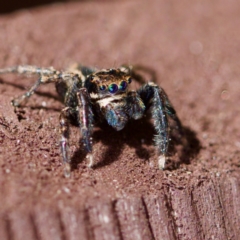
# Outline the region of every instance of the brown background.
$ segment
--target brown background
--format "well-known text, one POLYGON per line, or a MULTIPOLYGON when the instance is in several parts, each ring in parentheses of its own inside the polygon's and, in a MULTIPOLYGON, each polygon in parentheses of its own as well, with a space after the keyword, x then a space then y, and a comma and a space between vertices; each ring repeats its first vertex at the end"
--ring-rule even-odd
POLYGON ((240 213, 240 191, 239 168, 240 139, 239 124, 240 29, 240 5, 237 0, 225 1, 152 1, 83 2, 53 5, 0 17, 0 66, 4 67, 19 64, 29 64, 41 66, 52 66, 62 69, 74 62, 101 68, 117 67, 123 63, 137 63, 151 67, 156 71, 159 83, 167 92, 183 123, 189 145, 185 150, 180 143, 172 144, 171 158, 165 171, 158 171, 156 164, 156 155, 151 141, 154 131, 150 123, 144 119, 134 122, 130 122, 124 130, 116 132, 107 126, 96 128, 93 136, 94 140, 95 168, 91 169, 87 168, 84 154, 78 144, 79 134, 78 128, 71 127, 72 178, 63 178, 61 158, 59 151, 59 112, 63 106, 59 102, 53 85, 44 86, 33 96, 26 106, 15 112, 10 103, 12 98, 21 95, 35 80, 11 75, 1 75, 0 93, 0 239, 213 239, 239 239, 240 213))

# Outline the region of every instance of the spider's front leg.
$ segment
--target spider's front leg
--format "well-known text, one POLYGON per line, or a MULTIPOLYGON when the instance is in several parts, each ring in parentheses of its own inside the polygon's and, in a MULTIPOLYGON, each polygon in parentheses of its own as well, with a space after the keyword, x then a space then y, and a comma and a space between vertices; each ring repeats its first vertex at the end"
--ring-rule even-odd
POLYGON ((92 146, 92 139, 93 119, 93 115, 91 107, 90 99, 86 89, 82 88, 78 90, 77 95, 78 106, 76 110, 70 107, 66 107, 61 111, 60 118, 60 127, 61 135, 60 146, 63 159, 63 162, 65 166, 64 173, 65 177, 69 177, 70 175, 71 168, 70 164, 69 151, 69 116, 75 114, 77 109, 78 115, 78 121, 81 132, 83 144, 85 149, 88 154, 89 162, 88 166, 90 167, 93 165, 92 146))
POLYGON ((180 121, 177 116, 176 113, 163 89, 154 83, 150 82, 137 91, 147 108, 151 107, 151 113, 153 121, 154 126, 157 134, 155 135, 154 140, 155 144, 160 155, 158 161, 158 165, 160 169, 164 169, 167 155, 168 154, 169 138, 169 124, 167 114, 177 123, 177 127, 181 132, 181 125, 180 121))
POLYGON ((92 110, 92 106, 89 95, 86 88, 80 88, 77 93, 78 109, 78 120, 81 133, 82 141, 86 152, 88 153, 87 158, 89 158, 89 162, 87 166, 92 167, 93 163, 92 144, 92 138, 93 124, 94 118, 92 110))
POLYGON ((70 176, 71 166, 70 168, 69 150, 69 123, 68 118, 70 114, 70 109, 69 107, 65 107, 61 112, 60 117, 60 129, 61 135, 60 146, 63 159, 64 167, 64 173, 65 177, 69 177, 70 176))

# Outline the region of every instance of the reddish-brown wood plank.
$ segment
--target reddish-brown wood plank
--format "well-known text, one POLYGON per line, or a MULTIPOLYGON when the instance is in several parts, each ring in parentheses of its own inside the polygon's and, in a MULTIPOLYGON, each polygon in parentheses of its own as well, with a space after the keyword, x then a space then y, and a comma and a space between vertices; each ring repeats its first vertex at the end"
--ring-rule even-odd
MULTIPOLYGON (((77 127, 71 126, 70 153, 73 163, 72 176, 67 179, 63 177, 61 154, 59 148, 59 114, 64 105, 57 100, 54 85, 41 86, 23 108, 15 109, 11 104, 12 99, 24 93, 36 80, 9 74, 0 76, 0 239, 12 240, 25 238, 38 240, 51 239, 71 240, 82 239, 165 239, 169 240, 202 239, 239 240, 240 232, 240 220, 239 125, 240 113, 238 104, 240 100, 239 88, 240 62, 239 46, 240 38, 240 6, 238 0, 230 0, 229 5, 224 1, 198 1, 186 0, 176 1, 153 0, 150 5, 146 0, 131 1, 89 1, 50 6, 20 12, 0 17, 0 68, 21 64, 29 64, 45 67, 52 66, 61 71, 74 61, 90 67, 108 68, 117 67, 124 63, 145 65, 156 71, 157 82, 167 93, 183 124, 188 144, 182 153, 183 145, 179 142, 169 158, 164 171, 158 171, 156 164, 157 159, 152 142, 154 129, 146 119, 130 121, 122 131, 117 132, 108 127, 94 129, 93 137, 94 169, 88 169, 83 149, 78 145, 80 132, 77 127)), ((172 140, 170 146, 175 146, 172 140)))
POLYGON ((222 208, 223 206, 225 224, 227 233, 230 239, 238 239, 240 235, 240 200, 239 202, 240 196, 240 180, 235 177, 228 176, 224 175, 219 177, 220 178, 215 179, 215 183, 218 187, 218 191, 221 199, 222 208))
POLYGON ((63 230, 61 226, 60 215, 57 210, 56 205, 55 207, 51 207, 43 205, 38 205, 34 207, 33 211, 33 219, 35 226, 37 230, 37 237, 38 235, 41 240, 47 240, 51 239, 58 240, 62 240, 64 237, 63 233, 64 234, 63 230))
POLYGON ((34 240, 38 238, 34 224, 33 219, 29 211, 25 209, 26 210, 24 210, 20 208, 16 208, 8 214, 9 224, 9 230, 11 233, 13 239, 16 240, 28 239, 29 240, 34 240))
POLYGON ((4 239, 9 240, 11 236, 10 236, 9 232, 9 228, 6 217, 4 214, 0 214, 0 239, 4 239))
POLYGON ((228 239, 228 235, 227 235, 225 223, 223 210, 221 205, 218 193, 214 185, 212 180, 201 180, 197 186, 193 190, 192 195, 193 199, 193 203, 196 207, 196 210, 198 215, 199 223, 201 226, 202 232, 204 239, 215 239, 224 240, 228 239))
POLYGON ((119 199, 116 203, 116 207, 117 215, 119 220, 122 237, 124 240, 133 239, 140 240, 144 240, 153 239, 153 235, 144 204, 141 198, 139 198, 133 197, 135 198, 123 199, 119 199))
POLYGON ((119 227, 119 223, 117 215, 114 208, 114 203, 112 202, 101 202, 103 201, 98 202, 94 201, 90 206, 88 203, 88 209, 89 221, 91 229, 93 233, 94 239, 105 240, 115 240, 113 239, 120 240, 121 238, 121 233, 119 227))
POLYGON ((143 198, 145 203, 149 220, 150 225, 155 239, 160 239, 173 240, 177 239, 174 231, 174 225, 173 218, 171 214, 171 210, 169 208, 168 203, 169 199, 162 193, 157 196, 146 196, 143 198))
POLYGON ((64 206, 60 206, 62 207, 59 207, 60 216, 60 220, 61 220, 65 238, 67 240, 76 240, 81 239, 83 240, 88 239, 92 240, 92 235, 89 229, 89 223, 87 213, 85 209, 80 210, 76 207, 64 206))
POLYGON ((188 240, 188 239, 203 240, 204 238, 201 225, 200 223, 200 219, 198 218, 198 214, 196 210, 196 207, 193 201, 190 189, 188 188, 180 189, 171 187, 169 190, 171 209, 172 207, 172 211, 171 213, 174 220, 174 222, 178 238, 188 240))

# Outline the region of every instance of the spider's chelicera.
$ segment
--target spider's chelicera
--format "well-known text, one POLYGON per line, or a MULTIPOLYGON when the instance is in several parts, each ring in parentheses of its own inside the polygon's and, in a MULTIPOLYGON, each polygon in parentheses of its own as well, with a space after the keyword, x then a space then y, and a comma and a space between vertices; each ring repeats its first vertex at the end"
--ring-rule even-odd
POLYGON ((166 94, 162 88, 155 83, 154 74, 152 74, 152 79, 147 83, 144 77, 138 70, 149 72, 148 68, 136 66, 125 66, 115 69, 108 69, 98 70, 77 65, 65 71, 59 71, 52 68, 41 68, 25 65, 27 66, 18 66, 0 69, 0 74, 6 73, 31 74, 38 75, 38 79, 28 92, 17 98, 12 101, 13 107, 18 107, 35 92, 39 85, 54 82, 57 90, 65 105, 60 114, 60 125, 61 137, 60 144, 64 165, 65 163, 65 176, 70 176, 69 139, 69 120, 73 119, 77 120, 81 133, 82 142, 89 159, 89 166, 93 166, 92 143, 92 136, 94 124, 104 120, 117 131, 122 130, 130 119, 139 119, 143 117, 146 111, 150 109, 150 111, 156 133, 154 137, 154 142, 159 155, 158 162, 159 169, 164 169, 169 143, 169 122, 168 117, 172 118, 176 123, 177 128, 181 131, 181 124, 166 94), (136 91, 128 89, 133 79, 143 85, 136 91))

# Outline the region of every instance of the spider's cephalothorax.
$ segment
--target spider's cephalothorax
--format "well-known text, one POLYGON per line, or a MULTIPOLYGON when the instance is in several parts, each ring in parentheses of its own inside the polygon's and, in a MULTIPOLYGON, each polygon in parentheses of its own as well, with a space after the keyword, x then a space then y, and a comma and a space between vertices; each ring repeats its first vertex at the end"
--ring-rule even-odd
POLYGON ((115 69, 106 69, 98 71, 92 68, 77 65, 65 71, 58 71, 52 68, 40 68, 33 66, 17 66, 4 69, 0 69, 0 74, 7 73, 34 74, 39 76, 38 81, 32 86, 30 90, 20 97, 12 101, 13 106, 18 107, 35 92, 39 85, 48 83, 55 82, 57 91, 62 99, 65 105, 60 114, 60 124, 61 138, 60 143, 63 160, 65 164, 65 176, 70 175, 70 159, 68 154, 69 128, 69 118, 76 121, 80 129, 84 148, 88 154, 89 162, 89 166, 93 166, 92 143, 92 133, 94 124, 104 120, 117 131, 122 130, 129 119, 137 119, 142 118, 147 110, 150 109, 156 133, 154 140, 159 156, 158 162, 159 168, 163 169, 168 151, 169 139, 169 125, 168 116, 172 118, 177 124, 177 128, 181 131, 181 124, 164 90, 154 82, 155 78, 153 73, 149 82, 146 82, 144 78, 137 70, 140 70, 152 73, 148 68, 136 66, 125 66, 115 69), (128 89, 132 79, 144 85, 136 91, 128 89))
POLYGON ((136 95, 136 92, 128 90, 128 86, 132 80, 130 75, 124 72, 119 69, 111 69, 107 70, 103 70, 90 75, 85 82, 85 86, 89 93, 92 104, 95 106, 100 118, 105 118, 110 126, 111 125, 114 129, 119 130, 123 129, 130 117, 131 118, 136 119, 141 118, 144 112, 145 108, 144 104, 140 98, 140 97, 136 95))

